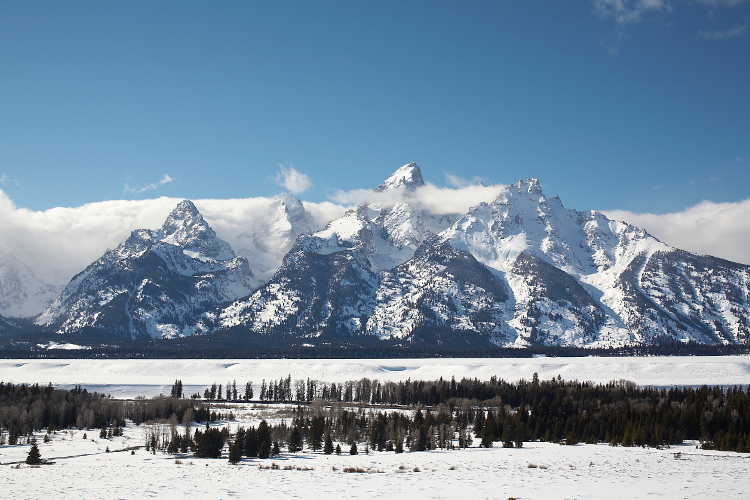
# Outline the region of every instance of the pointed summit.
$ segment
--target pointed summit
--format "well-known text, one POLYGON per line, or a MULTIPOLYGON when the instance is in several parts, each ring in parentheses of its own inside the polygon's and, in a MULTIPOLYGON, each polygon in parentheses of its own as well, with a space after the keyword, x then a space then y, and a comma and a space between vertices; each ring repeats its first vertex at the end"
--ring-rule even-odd
POLYGON ((162 226, 163 236, 168 236, 178 232, 184 232, 189 228, 193 226, 207 226, 202 216, 193 203, 189 200, 182 200, 169 215, 162 226))
POLYGON ((225 260, 235 258, 234 252, 228 244, 217 237, 213 230, 204 219, 202 215, 190 200, 182 200, 170 214, 165 221, 161 229, 162 234, 160 240, 167 243, 181 247, 195 257, 200 259, 225 260))
POLYGON ((416 163, 412 162, 401 167, 387 178, 375 191, 378 192, 383 192, 395 189, 404 189, 411 191, 424 185, 424 181, 420 169, 416 163))

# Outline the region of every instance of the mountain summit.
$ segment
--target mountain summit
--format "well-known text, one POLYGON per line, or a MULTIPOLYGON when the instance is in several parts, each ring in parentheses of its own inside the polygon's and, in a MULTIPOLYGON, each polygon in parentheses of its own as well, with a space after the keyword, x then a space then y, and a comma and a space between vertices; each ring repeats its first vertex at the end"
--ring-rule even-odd
POLYGON ((138 338, 170 337, 201 332, 195 323, 204 311, 247 294, 250 290, 249 281, 252 275, 246 259, 235 256, 230 246, 218 237, 205 221, 191 201, 185 200, 172 211, 159 230, 142 229, 133 231, 128 239, 113 250, 108 251, 71 280, 51 306, 36 320, 37 324, 51 327, 61 333, 85 330, 98 330, 114 336, 138 338))
POLYGON ((416 163, 412 162, 401 167, 392 174, 380 185, 374 190, 377 192, 383 192, 396 189, 404 189, 408 191, 414 191, 415 189, 424 185, 424 181, 420 169, 416 163))

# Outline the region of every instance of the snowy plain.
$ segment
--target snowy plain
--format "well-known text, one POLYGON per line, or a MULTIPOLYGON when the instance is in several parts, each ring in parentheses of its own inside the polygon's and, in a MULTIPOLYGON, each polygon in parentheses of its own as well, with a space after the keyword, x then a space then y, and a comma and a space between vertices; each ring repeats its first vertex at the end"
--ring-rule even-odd
MULTIPOLYGON (((499 442, 491 449, 475 448, 402 453, 376 452, 351 456, 345 443, 341 457, 308 451, 263 460, 244 458, 239 465, 229 465, 226 454, 220 459, 199 459, 190 455, 150 454, 143 449, 149 426, 128 424, 122 437, 100 440, 98 430, 81 430, 57 431, 47 444, 37 435, 41 456, 55 463, 36 468, 23 464, 30 445, 0 446, 0 498, 247 498, 491 498, 495 499, 606 498, 748 498, 750 491, 750 454, 699 450, 694 442, 662 449, 611 447, 605 444, 565 446, 549 443, 529 442, 520 449, 502 449, 499 442), (363 472, 343 472, 350 467, 363 472)), ((210 384, 236 380, 239 387, 251 379, 257 388, 261 381, 291 376, 293 380, 310 378, 334 383, 366 377, 382 381, 472 377, 487 381, 492 375, 509 381, 530 380, 536 371, 542 380, 560 376, 566 380, 602 382, 625 379, 645 386, 750 384, 750 356, 719 357, 519 358, 492 359, 310 360, 0 360, 0 381, 19 383, 36 383, 67 387, 77 384, 122 398, 168 394, 174 379, 182 379, 186 393, 200 392, 210 384)), ((230 405, 237 420, 214 423, 218 426, 257 426, 260 418, 274 419, 272 411, 247 403, 230 405)))
POLYGON ((252 380, 257 395, 263 379, 268 382, 289 376, 294 380, 307 379, 338 383, 365 377, 377 381, 425 380, 475 378, 488 381, 492 375, 513 383, 522 379, 531 380, 535 372, 544 381, 560 375, 562 379, 606 383, 610 381, 628 380, 642 386, 699 386, 704 384, 726 386, 750 384, 750 356, 733 356, 615 357, 460 358, 376 359, 186 359, 150 360, 35 359, 0 360, 0 380, 7 382, 48 384, 67 389, 79 384, 91 391, 98 391, 118 398, 151 397, 169 393, 176 379, 182 380, 185 393, 201 392, 213 383, 224 384, 228 381, 237 381, 238 386, 252 380))
MULTIPOLYGON (((245 458, 237 465, 229 465, 226 455, 219 459, 200 459, 187 454, 148 453, 143 447, 150 426, 130 423, 121 438, 99 439, 97 430, 90 430, 85 438, 83 430, 59 431, 52 435, 50 443, 42 443, 42 432, 37 435, 41 457, 54 463, 35 468, 24 464, 29 445, 0 446, 0 497, 24 499, 55 498, 323 498, 450 498, 535 499, 580 498, 602 499, 623 498, 748 498, 750 454, 698 450, 694 442, 662 449, 611 447, 605 444, 565 446, 549 443, 529 442, 519 449, 503 449, 498 442, 490 449, 474 447, 461 450, 438 450, 397 454, 390 452, 373 452, 348 455, 348 445, 342 444, 343 453, 339 456, 307 451, 294 454, 286 453, 265 460, 245 458), (347 467, 359 472, 346 472, 347 467)), ((239 425, 258 425, 258 417, 268 412, 245 405, 235 406, 238 421, 228 423, 233 433, 239 425)))

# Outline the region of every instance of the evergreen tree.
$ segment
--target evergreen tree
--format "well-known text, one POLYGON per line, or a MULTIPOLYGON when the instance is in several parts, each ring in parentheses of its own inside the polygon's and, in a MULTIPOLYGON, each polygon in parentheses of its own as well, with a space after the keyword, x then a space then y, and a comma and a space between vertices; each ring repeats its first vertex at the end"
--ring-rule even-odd
POLYGON ((289 435, 287 443, 288 447, 288 451, 291 453, 295 453, 302 450, 302 431, 299 424, 293 427, 289 435))
POLYGON ((337 444, 335 449, 335 453, 338 455, 341 455, 341 451, 342 452, 340 444, 337 444))
POLYGON ((334 450, 332 440, 330 434, 331 433, 327 433, 325 439, 324 450, 324 454, 328 455, 332 454, 334 450))
POLYGON ((356 455, 358 454, 356 442, 353 442, 350 449, 350 455, 356 455))
POLYGON ((254 427, 250 427, 245 434, 245 455, 249 457, 258 457, 259 448, 258 433, 254 427))
MULTIPOLYGON (((257 430, 257 439, 262 448, 262 443, 265 442, 267 447, 267 453, 265 458, 267 458, 270 453, 272 439, 271 438, 270 428, 268 424, 265 420, 262 420, 257 430)), ((260 456, 260 448, 259 450, 259 458, 260 456)))
POLYGON ((263 441, 260 445, 258 453, 258 458, 263 459, 267 459, 270 455, 271 451, 271 447, 267 441, 263 441))
POLYGON ((248 381, 246 384, 244 398, 247 402, 253 398, 253 393, 252 382, 248 381))
POLYGON ((322 446, 325 429, 324 419, 317 415, 312 418, 310 425, 309 430, 308 442, 310 447, 315 451, 320 450, 322 446))
POLYGON ((42 460, 37 444, 33 443, 26 459, 26 464, 33 465, 38 465, 42 463, 42 460))
POLYGON ((237 464, 241 461, 242 453, 242 441, 239 439, 235 439, 234 443, 230 446, 229 451, 229 455, 228 459, 230 464, 237 464))

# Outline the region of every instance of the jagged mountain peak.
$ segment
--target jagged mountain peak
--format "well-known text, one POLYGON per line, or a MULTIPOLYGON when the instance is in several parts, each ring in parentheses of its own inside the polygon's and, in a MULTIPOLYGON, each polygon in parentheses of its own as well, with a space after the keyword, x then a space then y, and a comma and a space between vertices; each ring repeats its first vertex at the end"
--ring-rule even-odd
POLYGON ((162 226, 162 230, 165 236, 171 235, 181 231, 185 231, 192 228, 207 227, 208 225, 203 218, 202 215, 190 200, 182 200, 168 216, 162 226))
POLYGON ((388 177, 381 185, 376 188, 376 192, 383 192, 395 189, 404 189, 411 192, 415 189, 424 185, 424 181, 419 167, 416 163, 412 162, 401 167, 388 177))
POLYGON ((184 252, 188 253, 193 257, 203 260, 222 260, 233 259, 235 255, 229 244, 218 238, 216 234, 204 219, 202 215, 190 200, 183 200, 168 216, 161 228, 160 240, 167 243, 183 248, 184 252))

